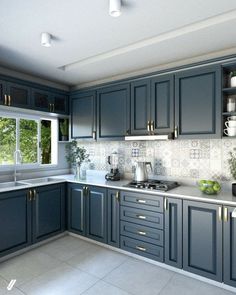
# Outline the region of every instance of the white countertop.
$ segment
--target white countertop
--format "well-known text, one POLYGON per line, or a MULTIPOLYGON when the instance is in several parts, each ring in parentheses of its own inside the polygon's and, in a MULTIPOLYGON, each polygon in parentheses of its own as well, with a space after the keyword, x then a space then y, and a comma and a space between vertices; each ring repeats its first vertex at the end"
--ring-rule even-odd
MULTIPOLYGON (((0 193, 10 191, 21 189, 29 189, 33 187, 43 186, 48 185, 65 182, 82 184, 85 185, 90 185, 109 188, 113 189, 130 191, 155 195, 166 196, 185 199, 207 202, 212 203, 222 204, 236 206, 236 197, 233 196, 231 191, 227 190, 222 190, 219 194, 215 195, 207 195, 203 193, 195 186, 190 186, 182 185, 167 192, 155 191, 140 189, 124 187, 124 185, 128 184, 129 180, 111 181, 105 181, 104 177, 98 176, 100 177, 95 176, 87 177, 86 180, 76 180, 73 174, 64 175, 50 176, 56 180, 44 183, 25 185, 8 188, 4 188, 0 189, 0 193)), ((27 180, 25 180, 19 180, 23 182, 27 180)))

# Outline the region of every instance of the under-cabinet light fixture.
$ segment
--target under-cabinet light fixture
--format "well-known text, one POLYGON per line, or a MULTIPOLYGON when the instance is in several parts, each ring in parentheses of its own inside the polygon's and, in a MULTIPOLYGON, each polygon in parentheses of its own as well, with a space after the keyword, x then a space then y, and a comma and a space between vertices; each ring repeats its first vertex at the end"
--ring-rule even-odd
POLYGON ((121 15, 121 0, 109 0, 109 12, 110 16, 115 17, 117 17, 121 15))
POLYGON ((45 32, 44 31, 41 35, 41 45, 45 47, 51 47, 51 43, 52 37, 49 33, 45 32))

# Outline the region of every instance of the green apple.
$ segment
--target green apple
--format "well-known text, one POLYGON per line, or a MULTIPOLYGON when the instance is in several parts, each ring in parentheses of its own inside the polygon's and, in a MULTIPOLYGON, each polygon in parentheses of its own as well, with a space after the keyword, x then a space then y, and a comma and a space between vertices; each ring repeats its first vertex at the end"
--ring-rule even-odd
POLYGON ((215 182, 215 184, 213 186, 214 191, 219 192, 221 189, 221 187, 219 183, 217 182, 215 182))

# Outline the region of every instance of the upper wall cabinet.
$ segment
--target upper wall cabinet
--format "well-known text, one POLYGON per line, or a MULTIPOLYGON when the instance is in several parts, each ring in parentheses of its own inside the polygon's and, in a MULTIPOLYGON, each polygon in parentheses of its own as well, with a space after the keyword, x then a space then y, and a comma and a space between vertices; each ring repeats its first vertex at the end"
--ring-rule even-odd
POLYGON ((97 139, 121 139, 129 134, 129 130, 130 98, 130 84, 121 84, 121 85, 104 88, 97 91, 97 139))
POLYGON ((163 76, 159 76, 152 79, 145 79, 137 81, 131 83, 131 134, 139 134, 143 135, 153 133, 168 133, 173 132, 174 124, 173 126, 174 112, 174 92, 173 75, 165 75, 163 76))
POLYGON ((45 111, 53 113, 64 114, 68 114, 69 109, 68 106, 68 97, 65 95, 55 93, 38 89, 33 88, 31 92, 32 100, 32 108, 41 111, 45 111))
POLYGON ((11 106, 25 108, 29 108, 31 103, 30 98, 30 88, 26 86, 19 84, 14 83, 5 81, 0 81, 0 103, 6 106, 11 106))
POLYGON ((211 66, 195 69, 183 71, 175 76, 175 118, 176 122, 175 131, 175 137, 184 138, 221 138, 221 70, 219 65, 215 66, 211 66))
POLYGON ((95 91, 89 91, 87 92, 83 92, 72 96, 71 101, 71 119, 72 125, 71 123, 72 128, 71 133, 72 138, 85 139, 96 139, 96 95, 95 91))

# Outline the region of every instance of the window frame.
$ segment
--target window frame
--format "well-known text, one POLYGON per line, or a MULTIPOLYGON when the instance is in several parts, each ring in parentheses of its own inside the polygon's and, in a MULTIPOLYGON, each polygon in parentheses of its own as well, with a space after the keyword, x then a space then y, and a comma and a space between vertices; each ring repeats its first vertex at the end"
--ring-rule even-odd
MULTIPOLYGON (((37 169, 42 170, 40 169, 56 167, 58 166, 59 153, 58 152, 59 148, 58 147, 58 118, 41 115, 36 115, 21 113, 6 112, 0 111, 0 117, 15 119, 19 122, 20 119, 33 120, 37 121, 37 133, 38 137, 37 144, 37 163, 24 163, 16 164, 19 170, 24 170, 33 169, 37 169), (51 121, 51 126, 53 126, 51 140, 52 148, 51 155, 51 159, 52 163, 48 164, 44 164, 40 163, 41 155, 41 131, 40 124, 42 120, 47 120, 51 121), (56 151, 54 150, 56 146, 56 151)), ((0 163, 0 172, 5 171, 9 171, 13 169, 15 164, 7 164, 1 165, 0 163)), ((16 124, 16 150, 19 149, 20 144, 19 139, 20 131, 17 127, 20 123, 16 124)))

